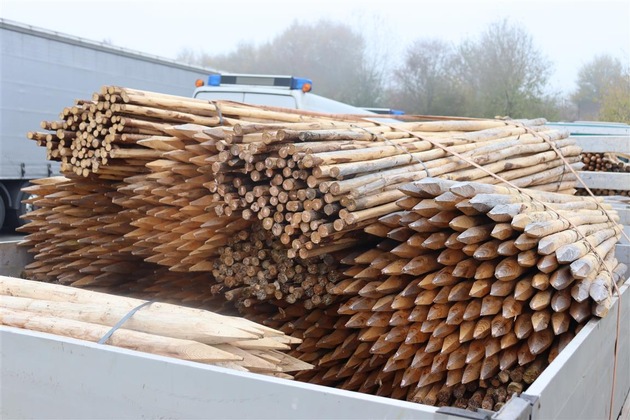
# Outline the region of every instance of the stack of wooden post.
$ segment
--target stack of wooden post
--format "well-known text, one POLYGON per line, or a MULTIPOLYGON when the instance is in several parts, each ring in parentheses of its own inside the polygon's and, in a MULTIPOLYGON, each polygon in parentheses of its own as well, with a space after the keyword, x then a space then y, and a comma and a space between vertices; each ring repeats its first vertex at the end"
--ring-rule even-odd
MULTIPOLYGON (((590 152, 582 154, 582 161, 585 165, 583 171, 597 172, 597 175, 602 172, 611 173, 626 173, 630 172, 630 154, 626 153, 616 152, 597 153, 590 152)), ((595 184, 595 188, 590 184, 591 180, 587 178, 585 181, 590 188, 593 194, 599 196, 630 196, 630 190, 627 189, 626 181, 621 178, 614 178, 614 180, 603 185, 601 181, 595 184)), ((577 190, 577 195, 590 195, 585 189, 581 188, 577 190)), ((625 149, 629 147, 628 141, 625 141, 625 149)), ((620 147, 624 147, 624 143, 620 140, 620 147)))
POLYGON ((280 112, 230 103, 215 103, 115 87, 105 87, 89 101, 79 101, 76 106, 64 109, 61 122, 43 122, 42 127, 56 131, 52 133, 32 133, 30 137, 42 140, 53 157, 60 159, 64 170, 94 176, 100 180, 124 180, 125 186, 116 185, 119 195, 112 201, 126 210, 120 214, 134 229, 124 234, 126 239, 117 242, 123 251, 174 271, 208 273, 215 269, 214 261, 229 238, 244 230, 256 219, 288 248, 289 257, 299 256, 305 260, 364 243, 366 237, 360 229, 391 209, 402 193, 395 187, 407 181, 440 174, 446 178, 495 180, 433 144, 446 146, 522 185, 555 190, 570 190, 574 183, 550 143, 554 143, 571 163, 576 163, 579 151, 563 132, 545 129, 540 119, 527 122, 493 121, 447 121, 396 124, 395 128, 369 121, 295 112, 280 112), (181 121, 189 124, 174 128, 181 121))
POLYGON ((592 171, 617 172, 630 172, 630 163, 622 161, 619 157, 627 159, 630 157, 624 154, 610 153, 583 153, 581 157, 582 162, 585 164, 583 170, 592 171))
MULTIPOLYGON (((565 132, 545 127, 544 120, 518 121, 440 121, 391 124, 297 112, 280 112, 229 103, 217 103, 115 87, 104 87, 93 99, 63 110, 61 122, 44 122, 44 128, 63 127, 52 133, 31 133, 31 137, 45 143, 54 158, 60 159, 64 170, 72 170, 85 176, 94 172, 103 178, 119 180, 149 171, 145 164, 158 158, 167 146, 174 161, 202 167, 194 173, 179 173, 194 178, 189 187, 204 185, 218 195, 215 212, 229 216, 241 209, 243 219, 261 218, 264 226, 290 247, 289 256, 309 257, 325 244, 334 242, 334 249, 354 246, 362 240, 349 235, 395 208, 394 201, 402 196, 397 186, 429 176, 495 183, 495 179, 449 152, 455 152, 518 185, 545 190, 571 192, 575 180, 553 148, 557 148, 571 164, 579 164, 579 150, 565 132), (209 127, 187 137, 197 144, 183 143, 172 127, 183 122, 209 127), (210 181, 202 174, 210 174, 215 178, 210 181)), ((162 255, 155 255, 156 260, 170 260, 162 255)))
MULTIPOLYGON (((282 140, 275 140, 280 147, 270 150, 265 144, 270 142, 271 135, 268 126, 255 125, 248 127, 238 123, 231 133, 228 127, 220 130, 207 130, 202 127, 191 125, 166 130, 178 139, 187 151, 175 150, 164 154, 161 160, 146 165, 153 169, 158 168, 150 176, 163 186, 168 181, 174 198, 169 199, 171 203, 180 202, 179 207, 193 208, 195 202, 185 199, 194 193, 193 186, 201 184, 215 193, 213 202, 206 197, 200 197, 201 204, 198 208, 197 219, 203 217, 206 224, 222 226, 232 221, 250 220, 256 214, 263 226, 277 236, 283 244, 299 248, 300 242, 292 241, 291 236, 298 232, 309 234, 319 242, 325 234, 320 227, 329 228, 332 232, 340 225, 342 233, 331 237, 336 240, 325 247, 308 250, 310 244, 306 244, 299 256, 305 257, 357 245, 364 237, 349 237, 341 220, 330 219, 325 227, 323 219, 311 220, 311 216, 325 217, 324 214, 332 216, 345 214, 341 204, 337 206, 334 202, 344 200, 332 199, 333 203, 323 206, 328 195, 311 187, 295 190, 283 190, 288 184, 315 177, 308 175, 310 170, 303 167, 301 159, 308 161, 314 159, 313 155, 298 154, 295 148, 304 144, 282 143, 287 132, 282 130, 282 140), (209 216, 203 216, 204 205, 206 211, 209 207, 213 207, 221 217, 210 222, 209 216), (250 142, 244 145, 234 144, 237 139, 233 132, 251 136, 250 142), (167 168, 174 165, 178 168, 180 173, 188 172, 189 178, 178 178, 178 174, 174 174, 167 168), (209 180, 204 176, 208 172, 205 168, 210 168, 217 178, 209 180), (261 133, 248 133, 249 130, 263 130, 262 137, 266 139, 260 142, 261 133), (253 154, 266 151, 261 158, 255 158, 253 154), (223 216, 233 218, 220 221, 223 216), (274 174, 274 168, 283 170, 274 174), (270 155, 275 151, 277 155, 270 155), (194 176, 198 172, 203 174, 194 176)), ((205 239, 204 248, 211 248, 212 253, 217 248, 207 242, 225 241, 229 234, 220 233, 214 239, 210 239, 217 233, 215 229, 210 229, 210 235, 202 236, 204 230, 191 227, 190 220, 176 217, 182 213, 172 208, 169 212, 166 207, 151 206, 152 215, 145 223, 139 222, 146 226, 132 235, 143 239, 147 236, 158 239, 153 249, 170 249, 170 259, 162 252, 161 261, 171 262, 171 270, 179 269, 187 260, 194 264, 191 270, 209 270, 212 266, 214 277, 228 289, 242 284, 233 274, 233 247, 240 236, 242 241, 248 239, 247 233, 241 230, 226 250, 220 250, 222 256, 212 265, 206 260, 196 257, 202 244, 191 243, 190 233, 205 239), (178 255, 173 251, 181 249, 193 251, 188 255, 178 255), (177 226, 177 220, 185 220, 189 227, 185 227, 183 221, 177 226), (187 237, 179 235, 172 229, 177 229, 187 237)), ((234 292, 230 291, 226 292, 229 299, 242 299, 247 302, 253 294, 263 301, 273 293, 280 300, 284 294, 289 303, 295 302, 296 296, 290 289, 295 289, 298 297, 303 291, 303 284, 276 282, 275 289, 273 284, 268 284, 269 274, 264 272, 257 256, 246 260, 244 269, 251 273, 242 277, 251 278, 255 276, 267 277, 257 287, 238 287, 234 292), (285 283, 287 290, 279 291, 276 284, 285 283), (248 262, 256 263, 248 267, 248 262), (259 286, 268 289, 262 291, 259 286)), ((482 134, 478 133, 468 134, 468 141, 481 138, 492 138, 506 134, 503 130, 490 129, 482 134)), ((526 171, 515 171, 525 177, 516 183, 535 183, 546 177, 532 177, 525 174, 533 172, 532 168, 527 168, 526 171)), ((319 130, 319 134, 335 139, 339 136, 357 137, 355 135, 341 132, 331 135, 330 130, 319 130)), ((159 186, 147 187, 146 181, 140 181, 140 184, 131 184, 130 189, 149 191, 159 186)), ((563 167, 556 167, 553 177, 571 179, 563 167)), ((335 142, 327 142, 321 141, 319 146, 322 151, 337 147, 335 142)), ((395 189, 385 193, 387 201, 402 195, 395 189)), ((320 303, 319 293, 315 293, 315 299, 305 301, 309 308, 320 303)), ((139 143, 160 149, 164 143, 151 140, 150 144, 140 141, 139 143)), ((469 129, 480 128, 479 124, 473 125, 459 122, 457 127, 469 129)), ((373 143, 360 145, 364 149, 369 148, 368 156, 376 145, 373 143)), ((161 188, 159 202, 166 204, 164 188, 161 188)), ((298 136, 314 135, 315 130, 299 132, 298 136)), ((444 129, 443 124, 438 125, 424 124, 437 130, 444 129)), ((516 127, 510 134, 519 133, 523 134, 526 130, 516 127)), ((576 150, 567 141, 569 154, 576 150)), ((307 150, 310 154, 316 145, 310 144, 307 150)), ((519 149, 509 149, 510 153, 516 153, 519 149)), ((481 152, 478 159, 487 159, 481 152)), ((148 202, 156 203, 156 199, 149 198, 148 202)), ((427 176, 425 171, 420 173, 419 177, 427 176)), ((551 146, 544 143, 541 150, 551 146)), ((490 122, 490 126, 497 126, 497 122, 490 122)), ((551 132, 556 136, 561 136, 560 132, 551 132)), ((549 166, 555 166, 560 162, 552 162, 549 166)), ((355 230, 362 224, 346 230, 355 230)), ((507 177, 513 179, 517 174, 512 174, 507 177)), ((419 174, 411 174, 411 180, 419 174)), ((476 177, 482 172, 475 170, 476 177)), ((562 186, 551 184, 557 189, 562 186)), ((235 255, 242 255, 240 249, 235 255)), ((359 145, 360 141, 354 141, 355 145, 359 145)), ((464 177, 472 176, 465 172, 464 177)), ((201 255, 207 258, 212 254, 201 255)), ((314 157, 320 159, 324 154, 314 157)), ((357 151, 352 149, 353 156, 357 151)), ((314 123, 308 127, 314 128, 314 123)), ((541 170, 542 166, 534 169, 541 170)))
POLYGON ((219 258, 215 260, 212 274, 221 289, 226 288, 225 297, 229 300, 234 300, 242 311, 260 301, 270 301, 290 304, 301 303, 308 309, 322 306, 327 307, 333 303, 335 297, 329 293, 336 283, 345 278, 339 262, 344 254, 326 254, 320 257, 314 257, 307 259, 286 257, 286 249, 280 241, 262 227, 260 223, 256 223, 251 226, 250 231, 242 231, 235 237, 229 240, 227 246, 221 249, 219 258))
POLYGON ((572 191, 575 179, 552 148, 553 143, 571 164, 579 164, 579 150, 564 133, 546 129, 539 120, 522 123, 497 121, 447 121, 385 125, 377 127, 357 127, 354 123, 347 128, 329 129, 311 129, 289 124, 275 132, 269 129, 262 133, 263 139, 259 142, 260 132, 249 132, 246 126, 239 126, 245 143, 236 148, 240 159, 257 162, 254 170, 238 176, 239 184, 251 187, 222 195, 225 207, 243 207, 245 217, 256 215, 263 221, 263 226, 291 247, 288 255, 306 258, 329 246, 338 249, 344 244, 348 249, 357 245, 363 238, 351 235, 395 208, 395 200, 403 195, 398 189, 401 184, 431 176, 460 180, 477 179, 494 184, 496 180, 460 157, 451 156, 450 151, 460 153, 465 159, 480 164, 487 170, 498 173, 520 186, 564 192, 572 191), (261 180, 265 188, 256 202, 250 205, 246 197, 261 180))
MULTIPOLYGON (((355 335, 354 343, 343 342, 349 352, 338 358, 326 353, 320 360, 336 359, 338 364, 317 367, 325 373, 309 379, 342 387, 432 404, 440 403, 472 407, 489 395, 485 405, 491 407, 501 402, 496 396, 497 389, 502 388, 501 395, 523 389, 558 353, 591 317, 606 315, 616 282, 621 279, 626 267, 614 259, 614 246, 620 235, 615 212, 598 200, 531 191, 524 195, 510 188, 474 183, 456 183, 434 179, 428 179, 400 188, 407 196, 397 203, 403 210, 382 217, 365 230, 384 239, 379 246, 353 258, 354 266, 345 272, 353 277, 338 284, 333 291, 349 298, 338 310, 339 315, 350 316, 340 340, 355 335), (526 382, 510 379, 514 370, 517 378, 528 371, 526 382), (345 375, 349 367, 355 367, 351 380, 345 375)), ((314 352, 323 350, 315 345, 314 352)))
POLYGON ((323 118, 260 110, 256 108, 228 103, 220 106, 202 100, 104 85, 101 91, 93 94, 92 100, 76 100, 75 105, 62 109, 59 121, 45 121, 40 124, 42 128, 51 132, 29 132, 27 137, 47 148, 48 158, 62 162, 62 172, 86 176, 93 172, 104 179, 121 180, 129 176, 147 172, 145 164, 158 158, 162 154, 138 145, 139 140, 154 144, 172 141, 169 131, 173 126, 188 123, 201 124, 207 128, 225 124, 232 125, 238 122, 238 118, 250 118, 256 121, 317 121, 323 118))
POLYGON ((106 86, 99 94, 64 111, 63 121, 42 124, 55 133, 32 133, 28 136, 47 147, 50 157, 61 161, 68 178, 42 182, 32 190, 36 207, 25 242, 37 255, 27 274, 41 280, 177 299, 198 304, 234 303, 243 314, 304 340, 291 354, 318 367, 296 375, 302 380, 431 404, 497 408, 511 392, 524 388, 594 313, 602 317, 609 307, 612 284, 622 270, 609 251, 618 237, 618 228, 596 201, 564 195, 538 193, 545 206, 508 189, 490 186, 500 182, 485 171, 496 173, 519 187, 565 193, 574 192, 575 176, 566 165, 581 167, 579 147, 563 132, 545 127, 544 121, 476 120, 385 123, 354 118, 261 108, 226 102, 210 102, 106 86), (133 281, 123 268, 133 264, 133 281), (610 266, 611 276, 602 269, 601 260, 610 266), (453 180, 482 182, 453 185, 453 180))
POLYGON ((20 229, 29 233, 22 244, 31 247, 36 256, 35 262, 26 267, 30 277, 38 280, 53 281, 74 286, 93 285, 109 285, 123 282, 129 271, 136 267, 137 258, 130 258, 119 250, 124 247, 124 234, 130 231, 128 224, 120 213, 123 209, 112 202, 112 197, 107 194, 115 193, 115 186, 110 182, 91 178, 80 180, 61 176, 34 181, 34 185, 24 190, 34 196, 28 201, 37 209, 28 215, 30 222, 20 229), (101 267, 108 271, 100 271, 101 267))
POLYGON ((29 223, 22 227, 21 231, 29 233, 20 244, 30 247, 29 252, 35 253, 35 261, 25 267, 26 278, 127 295, 134 295, 208 308, 217 311, 230 310, 231 306, 213 294, 211 288, 214 279, 207 273, 197 273, 186 276, 179 276, 165 268, 144 260, 126 251, 134 242, 124 236, 135 229, 129 224, 135 217, 130 210, 126 210, 115 203, 123 196, 115 190, 118 184, 92 176, 84 178, 71 174, 66 177, 62 176, 33 181, 34 185, 25 190, 34 196, 28 201, 37 209, 28 215, 29 223))
MULTIPOLYGON (((275 330, 240 318, 224 316, 205 311, 161 303, 152 303, 138 309, 122 326, 114 331, 104 343, 116 346, 204 363, 287 378, 293 378, 287 373, 312 368, 309 364, 287 355, 284 351, 301 341, 275 330)), ((0 276, 0 325, 10 326, 98 342, 129 312, 146 301, 70 288, 63 286, 21 280, 0 276)))

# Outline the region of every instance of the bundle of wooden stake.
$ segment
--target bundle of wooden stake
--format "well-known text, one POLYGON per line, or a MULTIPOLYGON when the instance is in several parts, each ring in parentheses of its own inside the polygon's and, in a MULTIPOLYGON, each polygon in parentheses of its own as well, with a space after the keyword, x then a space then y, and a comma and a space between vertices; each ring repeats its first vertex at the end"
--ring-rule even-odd
POLYGON ((32 181, 35 184, 25 189, 33 196, 27 201, 37 209, 28 214, 29 223, 19 229, 28 234, 19 245, 30 247, 29 252, 35 253, 35 261, 25 267, 26 278, 130 296, 134 296, 200 307, 222 313, 235 313, 234 307, 210 290, 215 281, 209 273, 193 273, 183 276, 170 271, 165 267, 147 261, 125 250, 135 242, 125 238, 125 234, 135 230, 130 224, 136 217, 131 210, 126 210, 113 202, 125 197, 115 190, 119 184, 94 177, 83 178, 70 173, 67 177, 55 177, 32 181))
MULTIPOLYGON (((42 122, 42 127, 56 131, 52 133, 28 133, 30 137, 47 146, 50 157, 62 161, 62 169, 86 176, 93 172, 103 179, 121 180, 152 170, 152 181, 164 184, 156 192, 136 177, 133 186, 150 195, 143 198, 184 208, 198 196, 205 208, 212 206, 218 215, 248 220, 260 219, 265 227, 289 247, 289 256, 309 257, 345 247, 350 249, 362 240, 347 233, 357 231, 395 208, 395 200, 402 196, 397 186, 428 176, 495 183, 495 179, 451 153, 455 152, 522 187, 572 193, 575 179, 557 152, 571 164, 580 165, 579 150, 565 132, 546 127, 543 120, 518 121, 480 120, 384 123, 355 118, 290 111, 277 111, 226 102, 211 102, 111 86, 104 88, 89 101, 78 101, 76 106, 64 109, 59 122, 42 122), (172 127, 184 122, 195 125, 179 132, 172 127), (214 194, 214 203, 199 194, 208 190, 214 194), (186 192, 178 175, 186 178, 186 192), (146 163, 165 157, 152 166, 146 163)), ((186 258, 181 252, 170 258, 164 255, 174 250, 154 237, 148 253, 162 244, 167 251, 153 255, 154 260, 184 271, 209 269, 199 258, 186 258)), ((207 256, 215 251, 207 245, 199 256, 207 256)), ((222 238, 216 237, 212 243, 220 246, 222 238)), ((182 245, 180 237, 174 249, 182 245)))
MULTIPOLYGON (((630 164, 627 159, 630 159, 630 155, 622 153, 582 153, 582 161, 584 164, 583 171, 611 172, 630 172, 630 164)), ((607 188, 591 188, 590 192, 585 189, 579 188, 575 194, 587 196, 591 193, 597 196, 630 196, 630 191, 621 189, 607 188)))
POLYGON ((630 164, 620 159, 620 157, 625 158, 626 160, 630 158, 627 154, 605 153, 583 153, 581 159, 585 165, 583 170, 593 171, 616 172, 630 172, 630 164))
POLYGON ((226 124, 231 126, 243 118, 255 121, 318 121, 323 117, 313 117, 261 110, 257 108, 229 103, 218 105, 202 100, 105 85, 101 91, 93 94, 92 100, 76 100, 75 105, 64 108, 59 116, 60 121, 42 121, 41 128, 50 132, 29 131, 27 137, 46 147, 48 159, 60 161, 62 165, 62 172, 86 176, 94 172, 104 179, 121 180, 128 176, 146 172, 145 164, 158 158, 161 153, 150 150, 145 147, 138 147, 139 141, 143 140, 147 143, 167 141, 171 140, 169 130, 175 125, 190 123, 211 127, 226 124))
MULTIPOLYGON (((483 170, 472 168, 470 163, 438 147, 447 147, 489 170, 497 172, 517 185, 546 190, 573 192, 575 177, 564 165, 554 147, 572 164, 579 165, 579 149, 565 133, 547 130, 539 120, 520 123, 497 121, 448 121, 417 123, 404 123, 388 126, 360 127, 353 123, 344 128, 328 129, 323 125, 286 124, 275 132, 268 127, 251 133, 246 125, 236 125, 235 130, 246 134, 223 155, 207 156, 206 162, 218 158, 220 163, 211 167, 215 173, 230 176, 216 181, 211 190, 216 192, 217 214, 231 214, 240 209, 245 220, 257 219, 289 248, 288 256, 304 258, 355 246, 363 240, 354 233, 396 208, 395 201, 403 195, 397 188, 407 182, 433 176, 457 180, 479 179, 484 182, 495 183, 483 170)), ((225 128, 224 135, 231 134, 225 128)))
MULTIPOLYGON (((272 329, 241 318, 218 315, 211 312, 155 302, 141 308, 120 327, 113 332, 105 343, 116 346, 244 371, 256 372, 279 377, 292 378, 288 372, 310 369, 310 365, 285 354, 291 344, 299 343, 299 340, 272 329)), ((0 325, 4 325, 98 342, 130 311, 145 301, 44 283, 21 280, 0 276, 0 325)))
POLYGON ((532 191, 523 194, 511 188, 475 183, 457 183, 435 179, 427 179, 400 188, 407 196, 397 202, 401 210, 382 217, 365 230, 384 239, 378 246, 344 261, 354 265, 345 273, 352 277, 337 284, 332 292, 347 297, 337 310, 341 316, 334 325, 329 321, 317 323, 322 314, 307 314, 280 328, 305 339, 293 354, 306 360, 319 360, 316 370, 298 376, 313 382, 427 403, 475 407, 485 399, 485 408, 504 402, 505 394, 526 388, 592 316, 605 316, 610 306, 615 283, 622 279, 626 268, 614 259, 614 246, 622 230, 615 222, 618 215, 600 200, 532 191), (333 338, 338 347, 330 351, 320 337, 333 338), (526 371, 527 381, 513 380, 512 376, 522 378, 526 371))
POLYGON ((317 367, 296 377, 301 380, 430 404, 498 408, 512 392, 525 388, 592 315, 603 316, 609 308, 613 284, 626 268, 614 261, 614 244, 620 235, 613 211, 598 201, 573 197, 575 177, 568 166, 581 167, 579 147, 563 132, 544 126, 545 120, 446 120, 390 123, 356 118, 249 106, 228 102, 211 102, 115 87, 105 87, 89 101, 79 101, 61 114, 62 121, 41 123, 50 133, 31 132, 28 136, 47 148, 50 158, 60 160, 65 177, 41 181, 31 189, 38 210, 31 214, 24 244, 30 246, 37 260, 26 269, 28 277, 149 298, 166 299, 227 312, 233 305, 246 316, 304 340, 291 354, 317 367), (528 190, 528 194, 490 185, 500 182, 487 171, 528 190))

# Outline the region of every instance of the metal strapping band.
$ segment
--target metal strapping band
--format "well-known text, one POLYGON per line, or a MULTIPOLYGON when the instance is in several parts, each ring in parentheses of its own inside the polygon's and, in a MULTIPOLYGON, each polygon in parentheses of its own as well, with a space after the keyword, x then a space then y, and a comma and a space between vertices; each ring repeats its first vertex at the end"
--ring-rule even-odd
POLYGON ((224 125, 224 119, 220 108, 217 101, 210 101, 210 103, 214 105, 217 111, 219 119, 219 125, 224 125))
MULTIPOLYGON (((393 147, 409 155, 412 159, 416 161, 422 165, 429 178, 432 177, 428 168, 424 162, 415 156, 410 152, 404 148, 392 142, 385 137, 378 134, 372 132, 363 127, 352 124, 351 127, 360 129, 381 140, 393 147)), ((421 138, 416 136, 420 140, 424 140, 421 138)))
POLYGON ((565 174, 567 174, 567 164, 563 164, 562 167, 562 173, 560 179, 556 188, 556 192, 558 192, 561 190, 562 184, 564 181, 565 174))
POLYGON ((138 306, 134 308, 128 313, 116 324, 98 341, 98 344, 105 344, 113 334, 117 330, 140 309, 155 302, 153 301, 147 301, 138 306))

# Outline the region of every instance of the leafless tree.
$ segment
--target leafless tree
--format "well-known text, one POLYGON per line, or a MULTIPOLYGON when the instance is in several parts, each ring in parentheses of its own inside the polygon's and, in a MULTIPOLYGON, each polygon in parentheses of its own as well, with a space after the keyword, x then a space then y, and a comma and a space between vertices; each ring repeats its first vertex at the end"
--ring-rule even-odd
POLYGON ((620 60, 609 55, 600 55, 595 57, 581 67, 578 73, 577 89, 572 96, 572 99, 578 107, 578 118, 581 119, 591 120, 598 119, 598 117, 603 98, 610 90, 613 85, 623 79, 622 74, 623 68, 620 60))
POLYGON ((394 74, 395 87, 392 92, 391 99, 392 106, 403 109, 408 113, 438 115, 457 115, 463 113, 463 97, 459 82, 454 76, 453 67, 455 60, 454 49, 446 42, 436 39, 422 39, 414 41, 407 49, 402 65, 395 69, 394 74))
POLYGON ((524 28, 510 23, 508 20, 501 20, 490 25, 478 39, 465 41, 460 45, 458 53, 459 61, 457 68, 461 82, 466 87, 469 94, 467 110, 468 114, 491 117, 495 116, 526 117, 535 115, 548 99, 544 93, 551 69, 550 63, 535 46, 531 37, 524 28))
POLYGON ((601 100, 601 105, 599 117, 600 120, 618 122, 622 122, 630 124, 630 66, 628 66, 617 76, 612 79, 609 86, 604 93, 601 100))

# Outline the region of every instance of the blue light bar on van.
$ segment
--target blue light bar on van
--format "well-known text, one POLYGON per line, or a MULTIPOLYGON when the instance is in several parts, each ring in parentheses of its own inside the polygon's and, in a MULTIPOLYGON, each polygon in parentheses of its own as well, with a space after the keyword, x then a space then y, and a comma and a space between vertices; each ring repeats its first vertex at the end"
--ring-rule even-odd
POLYGON ((208 75, 208 86, 217 86, 229 84, 232 85, 250 85, 276 87, 282 87, 292 89, 301 90, 308 93, 312 88, 312 80, 305 78, 299 78, 288 76, 272 76, 260 75, 238 74, 226 74, 222 75, 218 74, 208 75))
POLYGON ((291 89, 301 90, 305 92, 309 92, 312 88, 312 82, 310 79, 302 78, 298 78, 292 77, 291 80, 291 89))
POLYGON ((219 74, 213 74, 208 76, 208 86, 220 86, 221 82, 221 75, 219 74))

